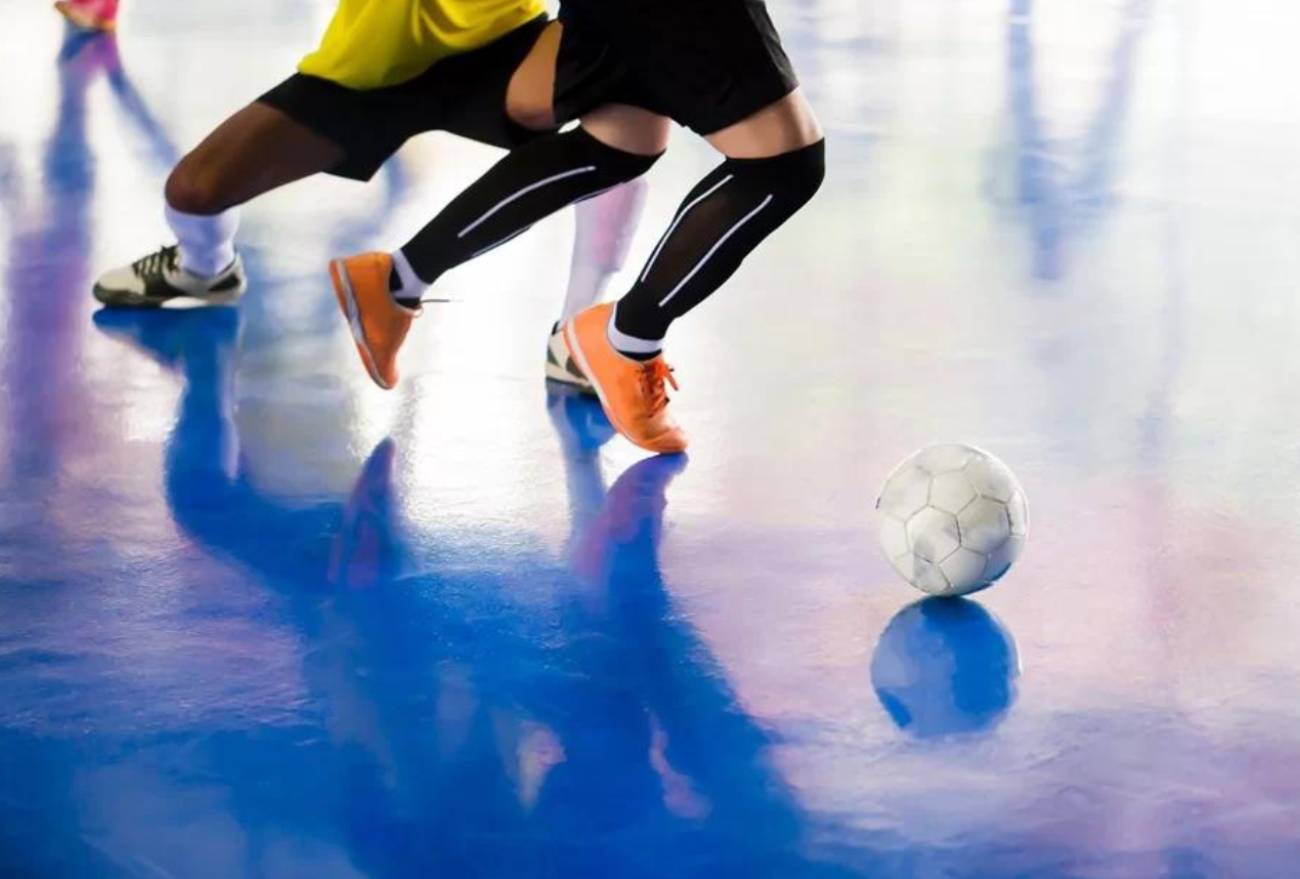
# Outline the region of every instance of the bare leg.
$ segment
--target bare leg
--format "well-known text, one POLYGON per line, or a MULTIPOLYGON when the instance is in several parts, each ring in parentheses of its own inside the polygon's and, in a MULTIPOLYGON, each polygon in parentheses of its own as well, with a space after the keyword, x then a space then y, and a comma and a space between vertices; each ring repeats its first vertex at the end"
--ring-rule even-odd
POLYGON ((562 28, 558 22, 553 22, 545 28, 527 57, 515 72, 508 87, 506 99, 506 112, 516 124, 535 131, 544 131, 554 128, 556 124, 553 106, 553 97, 555 85, 555 70, 562 28))
POLYGON ((274 108, 260 103, 253 103, 231 116, 179 162, 168 179, 165 191, 167 202, 175 210, 194 215, 214 215, 289 183, 329 170, 343 160, 345 154, 339 146, 274 108))
MULTIPOLYGON (((801 90, 797 90, 781 100, 762 109, 738 123, 706 136, 706 140, 723 155, 734 159, 762 159, 793 152, 821 141, 825 133, 801 90)), ((671 120, 642 109, 619 105, 611 105, 594 111, 582 119, 583 128, 606 145, 639 155, 655 155, 666 149, 671 131, 671 120)))
POLYGON ((786 154, 812 145, 825 138, 820 124, 801 90, 796 90, 785 98, 761 110, 740 122, 707 136, 706 140, 720 152, 732 159, 761 159, 786 154))
POLYGON ((657 156, 666 150, 671 136, 672 122, 668 118, 637 107, 613 104, 598 109, 584 116, 581 121, 582 129, 605 145, 624 152, 642 156, 657 156))

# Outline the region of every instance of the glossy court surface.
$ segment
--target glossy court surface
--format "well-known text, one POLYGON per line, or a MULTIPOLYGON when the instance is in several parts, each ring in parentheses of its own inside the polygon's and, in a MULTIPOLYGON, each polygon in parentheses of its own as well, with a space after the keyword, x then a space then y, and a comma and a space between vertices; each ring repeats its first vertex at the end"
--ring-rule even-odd
MULTIPOLYGON (((491 151, 440 136, 416 140, 369 187, 321 178, 250 205, 241 239, 253 286, 239 310, 106 315, 88 295, 94 276, 165 241, 159 193, 170 164, 220 119, 282 78, 324 27, 328 2, 127 2, 119 38, 69 39, 45 3, 0 0, 0 875, 5 879, 525 877, 1286 878, 1300 869, 1300 345, 1300 282, 1296 11, 1274 0, 782 0, 771 7, 830 133, 830 181, 818 200, 668 340, 683 388, 675 405, 695 439, 690 460, 641 459, 583 398, 549 393, 541 378, 543 345, 565 287, 574 221, 565 214, 445 280, 406 351, 404 385, 387 395, 364 378, 325 281, 326 259, 396 244, 495 158, 491 151), (875 492, 893 465, 921 444, 960 440, 990 448, 1021 476, 1034 516, 1026 554, 1004 582, 969 603, 919 603, 876 551, 875 492)), ((716 159, 682 134, 654 173, 624 287, 682 195, 716 159)))

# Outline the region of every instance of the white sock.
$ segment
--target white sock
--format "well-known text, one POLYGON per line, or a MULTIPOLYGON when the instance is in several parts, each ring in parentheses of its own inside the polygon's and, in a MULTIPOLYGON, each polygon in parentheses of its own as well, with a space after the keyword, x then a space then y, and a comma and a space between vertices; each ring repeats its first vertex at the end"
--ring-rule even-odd
POLYGON ((391 253, 391 258, 400 283, 399 288, 390 292, 394 299, 413 300, 422 298, 429 286, 418 277, 403 252, 399 250, 391 253))
POLYGON ((650 355, 659 353, 663 346, 663 339, 651 340, 642 339, 625 334, 616 327, 617 303, 611 313, 607 326, 607 337, 613 347, 622 354, 650 355))
POLYGON ((576 227, 569 281, 561 319, 568 320, 600 301, 612 276, 623 268, 645 201, 648 186, 643 179, 638 178, 597 197, 578 203, 575 208, 576 227))
POLYGON ((167 222, 178 240, 181 267, 192 274, 207 278, 215 277, 231 266, 235 259, 234 237, 239 225, 239 211, 234 207, 215 215, 196 215, 184 213, 167 205, 165 213, 167 222))
POLYGON ((561 322, 567 321, 601 301, 613 274, 600 267, 588 264, 578 264, 576 260, 570 271, 569 283, 561 316, 561 322))

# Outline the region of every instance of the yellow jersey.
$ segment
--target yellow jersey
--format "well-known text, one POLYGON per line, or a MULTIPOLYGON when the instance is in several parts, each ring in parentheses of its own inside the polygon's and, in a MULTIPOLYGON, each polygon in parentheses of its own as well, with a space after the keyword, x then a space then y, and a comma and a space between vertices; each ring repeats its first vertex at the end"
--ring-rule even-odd
POLYGON ((303 59, 298 68, 301 73, 327 79, 349 88, 364 90, 396 85, 415 78, 443 58, 481 47, 547 11, 543 0, 342 0, 317 50, 303 59))

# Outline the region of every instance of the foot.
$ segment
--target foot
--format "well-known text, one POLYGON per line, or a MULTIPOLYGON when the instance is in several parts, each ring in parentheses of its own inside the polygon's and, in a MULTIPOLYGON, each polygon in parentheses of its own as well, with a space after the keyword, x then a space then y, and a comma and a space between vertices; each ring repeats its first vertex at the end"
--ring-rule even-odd
POLYGON ((591 382, 611 422, 618 431, 639 447, 661 454, 673 454, 685 451, 688 443, 685 434, 669 414, 666 382, 677 388, 671 369, 660 355, 646 362, 633 360, 615 350, 608 340, 606 329, 614 305, 607 303, 586 310, 564 324, 563 332, 566 345, 581 371, 591 382))
POLYGON ((237 256, 232 264, 216 276, 209 278, 193 274, 180 266, 178 247, 167 246, 126 266, 109 271, 100 277, 93 288, 94 297, 105 306, 116 308, 151 308, 201 305, 212 306, 235 304, 246 289, 247 283, 241 259, 237 256))
POLYGON ((113 32, 116 28, 117 3, 92 2, 92 0, 60 0, 54 3, 54 8, 73 26, 82 30, 100 32, 113 32))
POLYGON ((560 325, 558 322, 553 328, 548 342, 547 355, 545 367, 545 376, 550 381, 575 388, 587 394, 594 394, 595 392, 591 384, 577 366, 565 345, 560 325))
POLYGON ((383 389, 392 389, 398 382, 397 356, 415 318, 421 314, 421 310, 403 307, 393 300, 389 291, 389 279, 392 269, 392 258, 386 253, 373 252, 330 262, 330 273, 337 299, 351 330, 361 360, 371 378, 383 389))

